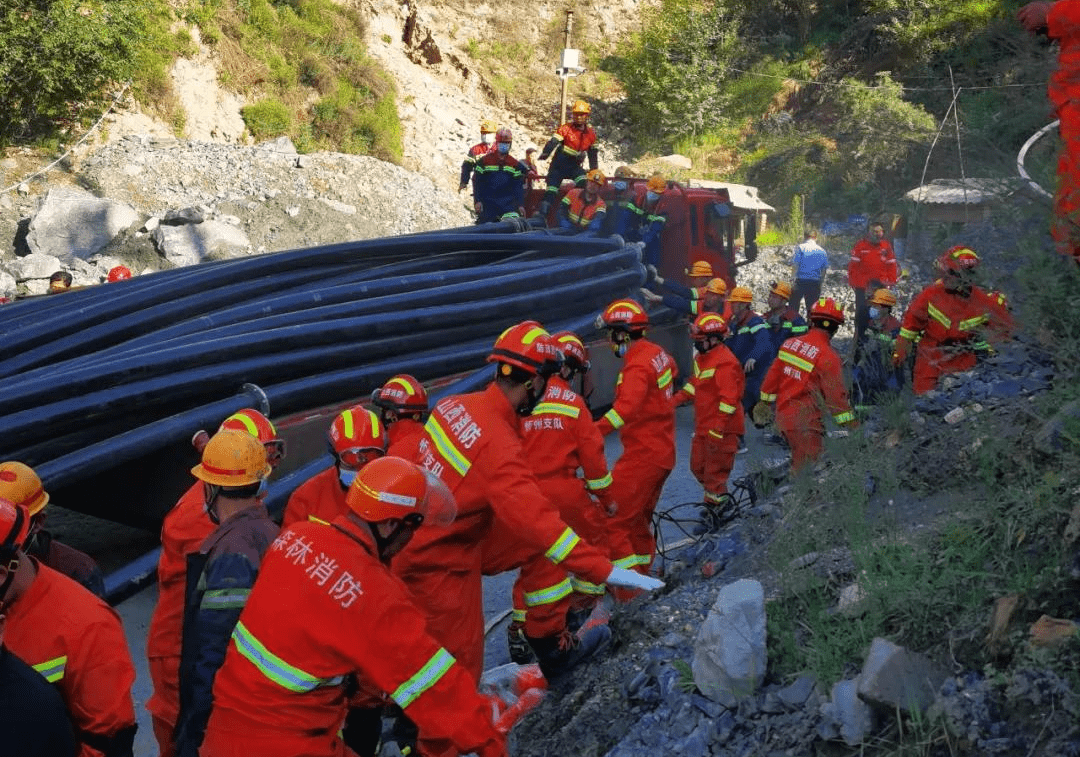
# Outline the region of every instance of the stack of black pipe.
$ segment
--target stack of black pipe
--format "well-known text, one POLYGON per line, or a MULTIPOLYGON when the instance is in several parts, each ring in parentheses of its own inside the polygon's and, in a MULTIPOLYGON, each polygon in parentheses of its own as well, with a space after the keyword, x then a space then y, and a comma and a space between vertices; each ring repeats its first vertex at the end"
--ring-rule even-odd
POLYGON ((618 237, 602 239, 559 236, 507 224, 482 227, 319 247, 207 264, 137 277, 131 280, 5 305, 0 311, 0 330, 5 348, 0 355, 0 460, 20 460, 37 468, 54 499, 67 507, 135 525, 154 527, 175 495, 176 446, 241 407, 260 407, 276 418, 365 396, 392 374, 407 371, 426 381, 478 367, 501 329, 529 317, 554 327, 579 321, 643 282, 638 246, 625 246, 618 237))

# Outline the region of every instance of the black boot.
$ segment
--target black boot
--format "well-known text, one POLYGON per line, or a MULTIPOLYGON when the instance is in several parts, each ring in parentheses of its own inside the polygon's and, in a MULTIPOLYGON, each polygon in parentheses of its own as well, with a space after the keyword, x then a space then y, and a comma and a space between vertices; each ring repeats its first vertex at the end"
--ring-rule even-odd
POLYGON ((524 634, 524 626, 520 623, 511 623, 507 628, 507 638, 509 654, 511 661, 520 665, 530 664, 536 662, 536 656, 531 645, 524 634))
POLYGON ((699 510, 700 522, 693 527, 692 531, 693 535, 715 534, 735 518, 735 504, 730 494, 724 494, 718 502, 706 502, 699 510))
POLYGON ((547 680, 552 681, 568 672, 577 665, 589 659, 607 647, 611 639, 611 629, 606 625, 599 625, 578 636, 565 631, 560 634, 539 638, 527 637, 530 645, 535 652, 542 672, 547 680))

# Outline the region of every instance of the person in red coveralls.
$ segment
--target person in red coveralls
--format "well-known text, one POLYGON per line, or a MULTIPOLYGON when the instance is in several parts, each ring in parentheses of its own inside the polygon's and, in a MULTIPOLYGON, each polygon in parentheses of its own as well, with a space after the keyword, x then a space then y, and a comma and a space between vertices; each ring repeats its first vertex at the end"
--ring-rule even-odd
POLYGON ((1058 186, 1055 193, 1052 233, 1060 251, 1080 263, 1080 0, 1058 0, 1054 2, 1041 1, 1028 3, 1018 11, 1018 19, 1029 32, 1046 34, 1050 39, 1059 42, 1058 67, 1050 78, 1048 94, 1059 120, 1059 131, 1062 147, 1058 160, 1058 186))
POLYGON ((980 262, 978 255, 967 247, 957 246, 946 251, 936 263, 943 277, 927 287, 913 299, 904 314, 893 357, 894 366, 899 366, 907 359, 912 343, 917 342, 912 388, 917 395, 935 389, 942 375, 969 370, 976 365, 978 352, 989 352, 990 346, 985 340, 987 336, 995 336, 999 321, 997 298, 993 298, 973 283, 973 276, 980 262))
POLYGON ((491 702, 476 692, 476 678, 427 630, 425 613, 417 607, 405 586, 389 572, 388 563, 413 537, 426 532, 447 533, 456 513, 453 496, 440 480, 413 463, 396 457, 381 457, 364 466, 346 493, 347 510, 330 523, 300 522, 282 532, 265 555, 257 579, 238 622, 214 687, 214 705, 200 757, 353 757, 338 734, 347 713, 346 679, 355 675, 362 687, 382 690, 427 733, 445 739, 454 753, 474 753, 482 757, 502 757, 506 754, 504 738, 493 726, 491 702))
POLYGON ((615 566, 647 573, 653 560, 656 545, 650 521, 663 486, 674 466, 675 456, 673 390, 677 369, 673 358, 659 346, 645 339, 649 319, 643 308, 633 300, 623 299, 612 302, 601 314, 602 325, 608 330, 613 351, 624 361, 619 377, 613 406, 597 424, 602 435, 618 430, 624 451, 613 468, 612 496, 619 504, 619 512, 608 524, 610 552, 615 566))
MULTIPOLYGON (((521 417, 527 417, 544 396, 547 380, 559 370, 559 352, 546 331, 537 322, 527 321, 505 330, 496 341, 488 360, 496 364, 496 379, 483 391, 443 398, 434 406, 419 447, 419 464, 444 480, 456 498, 459 515, 451 528, 418 534, 394 561, 393 568, 428 615, 429 629, 478 681, 483 663, 483 625, 481 571, 485 566, 486 548, 505 550, 506 535, 514 537, 518 565, 540 554, 586 581, 650 590, 663 585, 656 579, 616 568, 601 551, 585 543, 560 517, 539 484, 523 451, 521 417), (496 521, 500 534, 492 536, 496 521)), ((420 753, 434 755, 448 754, 449 744, 429 741, 421 729, 420 753)))
POLYGON ((329 450, 333 458, 333 464, 299 486, 289 498, 282 520, 283 528, 304 520, 313 520, 327 523, 346 510, 345 493, 360 469, 370 461, 385 454, 388 442, 386 428, 375 413, 359 405, 344 411, 336 416, 329 429, 327 438, 329 450))
MULTIPOLYGON (((574 333, 566 331, 551 335, 563 357, 562 368, 549 378, 543 398, 523 422, 525 455, 545 494, 558 511, 562 519, 592 546, 606 550, 606 519, 616 513, 617 506, 610 496, 611 477, 604 452, 604 441, 594 423, 588 406, 583 398, 570 388, 576 375, 584 375, 590 368, 586 346, 574 333), (583 477, 576 475, 580 467, 583 477)), ((529 655, 520 653, 522 639, 541 652, 554 645, 546 641, 566 632, 568 611, 580 618, 588 616, 605 592, 605 587, 570 574, 540 554, 523 566, 514 588, 513 621, 508 628, 508 640, 512 656, 517 652, 517 662, 529 661, 529 655)), ((564 653, 561 659, 545 661, 545 668, 567 670, 597 651, 611 634, 605 627, 564 653)))
POLYGON ((423 434, 423 427, 429 412, 429 400, 427 392, 417 379, 407 374, 399 374, 386 381, 385 385, 373 391, 372 402, 379 410, 380 418, 386 427, 388 438, 387 454, 410 459, 415 459, 419 441, 423 434))
POLYGON ((825 429, 822 412, 827 408, 836 423, 842 425, 853 424, 855 420, 844 386, 841 359, 829 342, 844 321, 843 312, 831 298, 821 298, 812 307, 809 316, 812 328, 805 334, 788 339, 782 346, 761 387, 760 401, 753 409, 753 420, 760 428, 766 425, 769 413, 768 403, 776 403, 776 425, 792 449, 791 469, 793 473, 817 459, 822 451, 825 429))
POLYGON ((0 524, 6 524, 0 535, 0 550, 8 554, 0 566, 0 605, 7 617, 3 646, 56 686, 69 712, 79 746, 78 757, 132 757, 137 726, 131 692, 136 676, 119 617, 107 604, 80 585, 25 554, 19 535, 25 538, 28 511, 0 499, 0 524))
POLYGON ((857 360, 859 355, 864 332, 867 325, 867 300, 877 289, 890 287, 897 282, 899 272, 892 245, 884 236, 884 227, 880 222, 870 224, 867 236, 857 242, 852 249, 848 269, 848 280, 855 293, 855 355, 857 360))
MULTIPOLYGON (((154 691, 145 706, 152 716, 152 724, 161 757, 174 757, 173 734, 179 711, 179 692, 178 688, 186 575, 186 555, 195 552, 216 527, 207 514, 202 482, 196 481, 164 518, 161 533, 161 554, 158 564, 158 601, 151 618, 147 638, 148 667, 154 691)), ((285 445, 270 420, 256 410, 244 408, 226 419, 218 429, 245 430, 264 444, 269 465, 276 466, 284 459, 285 445)), ((209 438, 205 431, 200 431, 192 440, 200 454, 209 438)))
POLYGON ((697 353, 694 362, 694 375, 673 398, 674 406, 693 400, 695 427, 691 449, 690 467, 695 479, 703 486, 702 533, 714 533, 733 516, 734 503, 727 491, 727 481, 733 468, 740 437, 744 432, 744 412, 742 397, 746 381, 742 364, 723 343, 729 329, 721 314, 705 313, 697 317, 689 332, 697 353))

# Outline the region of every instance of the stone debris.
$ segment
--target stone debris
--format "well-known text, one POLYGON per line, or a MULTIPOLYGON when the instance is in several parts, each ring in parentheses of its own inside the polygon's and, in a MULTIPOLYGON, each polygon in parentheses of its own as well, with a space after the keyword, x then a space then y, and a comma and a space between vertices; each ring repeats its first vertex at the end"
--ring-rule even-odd
POLYGON ((705 696, 730 708, 736 706, 741 699, 753 695, 764 677, 767 659, 764 591, 760 582, 752 579, 741 579, 722 588, 710 613, 697 636, 692 666, 694 683, 705 696))
POLYGON ((858 694, 861 699, 886 711, 899 711, 907 714, 924 713, 934 700, 935 694, 945 679, 947 673, 926 657, 879 637, 874 639, 859 677, 858 694))

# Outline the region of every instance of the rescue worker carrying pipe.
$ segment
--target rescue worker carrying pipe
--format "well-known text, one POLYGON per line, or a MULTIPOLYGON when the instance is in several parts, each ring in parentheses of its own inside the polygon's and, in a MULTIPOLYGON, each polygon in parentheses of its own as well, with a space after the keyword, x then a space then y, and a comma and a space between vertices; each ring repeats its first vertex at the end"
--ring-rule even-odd
MULTIPOLYGON (((612 478, 605 459, 603 438, 594 424, 587 402, 570 387, 575 375, 584 375, 590 368, 586 346, 574 333, 565 330, 551 336, 563 356, 562 368, 548 379, 545 395, 523 422, 525 455, 544 493, 562 519, 592 546, 606 550, 606 521, 618 511, 610 493, 612 478), (583 471, 583 479, 576 476, 579 468, 583 471)), ((543 672, 549 679, 557 672, 564 672, 595 652, 610 638, 610 631, 605 627, 590 630, 591 636, 581 635, 575 643, 562 637, 568 632, 568 612, 587 617, 605 593, 605 587, 570 574, 539 554, 523 566, 514 588, 513 621, 508 628, 508 642, 516 662, 529 661, 528 650, 520 645, 524 639, 539 658, 543 672)))
POLYGON ((429 411, 429 401, 427 392, 421 383, 413 376, 406 374, 399 374, 390 379, 372 393, 372 403, 380 409, 380 418, 387 429, 388 441, 388 454, 409 459, 415 458, 419 442, 423 435, 423 430, 429 411))
POLYGON ((690 469, 696 480, 702 485, 704 505, 701 511, 701 533, 715 533, 732 517, 734 504, 727 490, 727 481, 733 468, 740 437, 744 434, 744 412, 742 402, 745 380, 743 366, 723 343, 730 330, 720 314, 704 313, 691 325, 690 336, 696 351, 693 376, 673 398, 674 406, 693 400, 695 425, 691 448, 690 469))
POLYGON ((513 139, 511 130, 505 126, 496 131, 496 148, 477 160, 473 172, 474 209, 477 214, 476 224, 488 223, 524 215, 524 201, 528 168, 510 154, 513 139))
MULTIPOLYGON (((673 390, 677 369, 673 358, 660 347, 645 338, 650 321, 642 306, 633 300, 623 299, 612 302, 601 314, 602 325, 607 329, 613 352, 624 361, 618 380, 613 406, 597 424, 602 435, 618 430, 624 451, 613 468, 612 496, 619 504, 619 512, 608 524, 610 554, 617 567, 648 573, 655 553, 655 541, 651 526, 651 518, 664 484, 674 467, 675 457, 673 390)), ((630 595, 618 594, 620 599, 629 599, 630 595)))
POLYGON ((327 444, 334 463, 299 486, 289 498, 282 520, 283 529, 305 520, 327 523, 346 511, 345 494, 359 470, 370 461, 386 454, 388 443, 386 427, 375 413, 359 405, 343 411, 333 420, 327 434, 327 444))
POLYGON ((29 535, 25 547, 27 553, 49 567, 72 579, 99 597, 105 598, 104 578, 100 569, 94 560, 84 553, 58 541, 44 528, 47 516, 46 506, 51 500, 36 472, 21 462, 9 461, 0 464, 0 498, 26 508, 30 516, 29 535))
MULTIPOLYGON (((478 681, 483 664, 482 562, 494 521, 517 540, 515 550, 519 564, 539 554, 584 580, 650 590, 663 585, 661 581, 615 567, 600 551, 586 543, 560 519, 537 481, 523 450, 521 417, 528 417, 544 396, 547 380, 560 369, 559 351, 547 333, 537 322, 527 321, 503 331, 487 360, 496 364, 496 379, 483 391, 443 398, 433 409, 419 447, 419 464, 445 481, 457 501, 459 516, 450 529, 420 533, 396 559, 393 567, 427 613, 431 630, 478 681)), ((447 745, 423 745, 426 754, 440 754, 447 745)))
POLYGON ((590 170, 598 169, 598 150, 596 146, 597 135, 589 123, 591 107, 586 101, 580 99, 574 102, 571 112, 571 122, 562 124, 545 145, 540 155, 540 161, 552 156, 546 180, 547 185, 544 198, 539 209, 540 216, 545 216, 556 200, 559 188, 564 180, 570 179, 579 187, 583 186, 585 171, 582 165, 587 154, 590 170))
POLYGON ((923 289, 909 305, 903 316, 893 359, 894 367, 905 363, 912 343, 917 340, 912 388, 917 395, 934 389, 942 375, 969 370, 976 365, 978 352, 988 353, 992 349, 985 339, 990 329, 992 305, 990 296, 973 282, 980 260, 974 250, 957 245, 947 251, 935 262, 943 277, 923 289))
POLYGON ((355 674, 362 687, 385 691, 424 732, 445 740, 455 752, 500 757, 506 754, 503 736, 493 727, 491 703, 476 692, 476 677, 429 634, 425 615, 387 565, 415 536, 429 531, 450 537, 456 509, 453 497, 439 478, 402 459, 384 456, 367 464, 353 481, 346 496, 348 510, 328 525, 303 521, 282 532, 265 556, 257 580, 239 620, 214 689, 215 700, 200 757, 296 757, 343 757, 350 754, 337 733, 347 714, 346 680, 355 674))
POLYGON ((217 526, 196 552, 187 555, 187 575, 180 672, 180 707, 175 736, 176 754, 180 757, 197 757, 213 702, 212 692, 214 679, 224 660, 230 638, 257 577, 262 558, 278 533, 278 526, 271 520, 260 498, 271 470, 263 444, 246 431, 224 429, 210 439, 192 473, 202 484, 206 513, 217 526))
POLYGON ((105 602, 75 582, 24 553, 29 517, 26 509, 0 499, 0 552, 4 558, 0 563, 0 607, 7 617, 3 645, 56 687, 64 701, 75 730, 79 757, 132 757, 137 726, 131 693, 136 671, 130 657, 120 618, 105 602))
POLYGON ((652 280, 656 286, 666 290, 663 294, 658 294, 648 289, 641 289, 642 294, 649 303, 660 303, 679 312, 696 317, 705 312, 721 312, 726 320, 730 319, 731 312, 726 300, 728 288, 723 279, 714 277, 712 266, 706 261, 700 260, 694 262, 687 272, 691 283, 689 287, 666 279, 657 273, 655 266, 647 266, 652 280))
POLYGON ((752 415, 755 426, 762 428, 771 420, 771 402, 776 404, 776 425, 791 448, 792 456, 791 469, 793 473, 817 459, 822 451, 825 432, 822 411, 826 407, 838 425, 850 425, 856 423, 844 387, 841 359, 829 342, 845 319, 843 313, 831 298, 820 298, 810 310, 811 329, 805 334, 788 339, 782 346, 766 377, 760 393, 760 402, 754 406, 752 415))
MULTIPOLYGON (((173 736, 179 711, 179 673, 186 579, 186 555, 197 551, 216 526, 206 512, 203 483, 197 480, 166 515, 162 525, 160 537, 162 549, 157 568, 158 584, 158 602, 151 617, 147 638, 148 667, 154 692, 146 704, 161 757, 171 757, 175 754, 173 736)), ((285 457, 285 445, 270 420, 254 409, 243 409, 225 419, 218 430, 232 429, 245 431, 259 440, 264 447, 268 464, 275 468, 285 457)), ((191 441, 200 454, 210 438, 206 431, 199 431, 191 441)))

